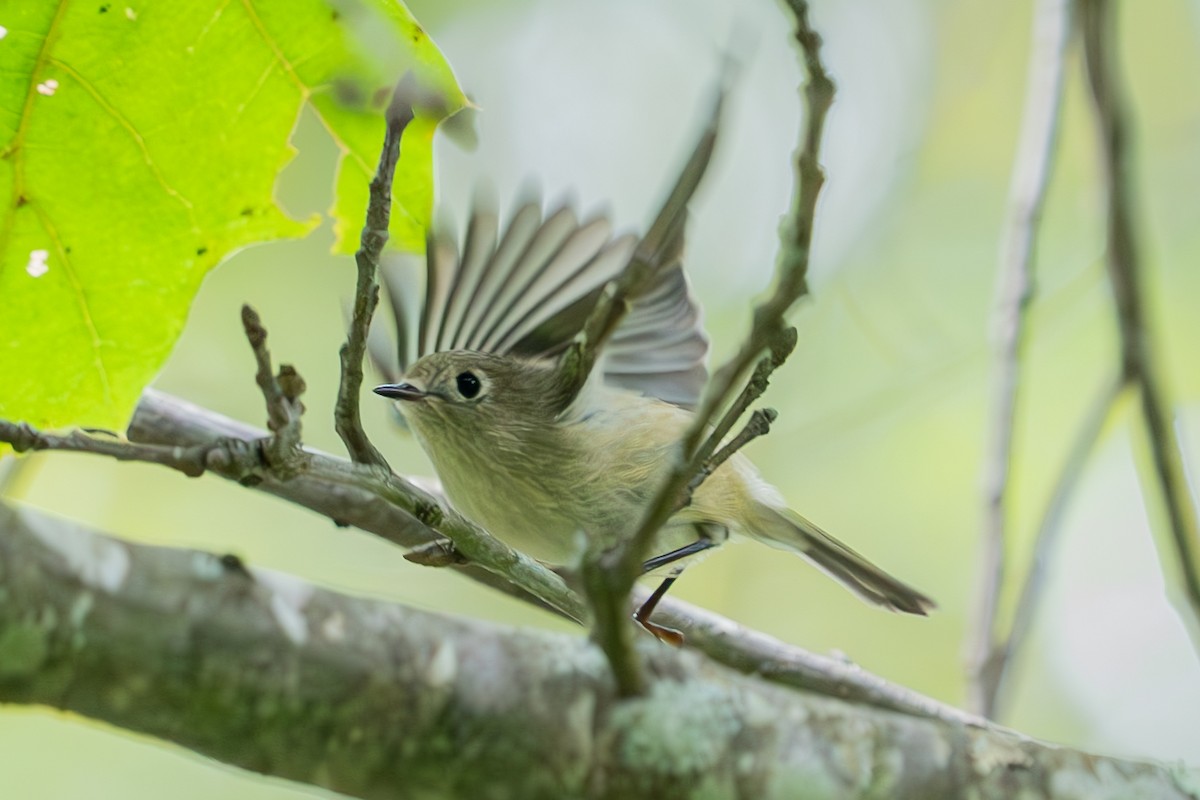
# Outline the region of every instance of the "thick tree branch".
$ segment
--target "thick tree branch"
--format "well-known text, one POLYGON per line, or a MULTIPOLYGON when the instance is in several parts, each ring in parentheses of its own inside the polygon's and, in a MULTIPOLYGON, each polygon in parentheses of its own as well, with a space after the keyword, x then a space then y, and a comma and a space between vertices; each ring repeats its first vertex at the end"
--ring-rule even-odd
POLYGON ((997 689, 1008 653, 999 643, 998 616, 1006 569, 1008 487, 1013 469, 1014 427, 1018 395, 1020 358, 1025 329, 1025 312, 1034 295, 1033 272, 1035 242, 1051 168, 1060 115, 1065 57, 1071 29, 1071 0, 1040 0, 1035 9, 1032 47, 1020 136, 1012 174, 1004 236, 1001 242, 992 333, 995 351, 992 369, 992 408, 983 473, 984 510, 974 615, 967 646, 969 708, 990 718, 994 714, 997 689))
POLYGON ((562 798, 622 798, 703 796, 711 798, 893 797, 1072 798, 1099 794, 1194 799, 1166 768, 1046 746, 1005 730, 904 716, 776 687, 648 640, 639 649, 654 682, 646 696, 619 702, 602 655, 578 637, 514 631, 325 591, 284 575, 204 553, 122 543, 25 510, 0 507, 0 585, 7 599, 0 607, 0 701, 53 706, 166 740, 242 768, 370 799, 402 796, 562 798))

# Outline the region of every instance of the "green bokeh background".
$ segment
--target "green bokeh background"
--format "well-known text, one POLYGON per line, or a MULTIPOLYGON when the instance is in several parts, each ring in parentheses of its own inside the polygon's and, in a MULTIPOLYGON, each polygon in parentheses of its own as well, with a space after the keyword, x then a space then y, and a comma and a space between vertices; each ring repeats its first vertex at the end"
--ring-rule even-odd
MULTIPOLYGON (((1026 77, 1032 3, 823 0, 814 12, 840 92, 827 140, 828 190, 821 203, 811 297, 795 315, 801 343, 767 396, 781 418, 750 455, 797 509, 940 601, 940 612, 925 620, 880 613, 792 557, 753 545, 733 545, 690 571, 677 587, 685 598, 815 652, 835 651, 891 679, 954 704, 963 701, 962 643, 969 620, 980 513, 979 474, 988 398, 988 325, 998 244, 1026 77)), ((607 207, 625 227, 644 223, 688 145, 725 49, 744 61, 718 160, 693 214, 688 261, 720 357, 746 329, 749 305, 770 281, 777 221, 788 203, 800 80, 782 11, 772 3, 513 0, 502 4, 426 0, 410 4, 480 107, 476 153, 438 141, 438 180, 443 204, 462 209, 473 184, 488 175, 507 198, 531 174, 553 199, 570 189, 584 210, 607 207)), ((1044 610, 1021 664, 1007 724, 1031 735, 1107 753, 1200 763, 1200 666, 1164 588, 1150 525, 1156 495, 1137 477, 1144 450, 1124 405, 1096 450, 1057 548, 1044 610)), ((215 478, 190 480, 153 468, 56 453, 27 460, 9 488, 20 500, 140 541, 225 551, 335 588, 508 624, 571 628, 442 571, 417 568, 372 538, 215 478)), ((1077 52, 1071 59, 1062 137, 1039 249, 1038 284, 1018 428, 1013 564, 1023 565, 1032 529, 1077 421, 1115 365, 1115 338, 1104 272, 1095 150, 1077 52)), ((1165 1, 1121 6, 1121 51, 1135 113, 1139 211, 1155 340, 1194 465, 1200 457, 1199 272, 1200 98, 1200 4, 1165 1)), ((341 451, 330 424, 343 312, 354 279, 351 262, 329 256, 329 223, 306 240, 245 250, 207 278, 179 346, 155 385, 231 416, 261 424, 263 414, 237 315, 243 301, 260 310, 277 360, 295 363, 310 384, 306 437, 312 446, 341 451)), ((307 796, 315 792, 227 769, 185 752, 53 711, 0 708, 0 796, 30 798, 157 796, 271 798, 307 796)), ((299 219, 329 207, 335 152, 311 114, 296 129, 300 154, 279 180, 284 205, 299 219)), ((368 397, 364 410, 370 430, 399 470, 429 472, 417 446, 392 429, 385 406, 368 397)))

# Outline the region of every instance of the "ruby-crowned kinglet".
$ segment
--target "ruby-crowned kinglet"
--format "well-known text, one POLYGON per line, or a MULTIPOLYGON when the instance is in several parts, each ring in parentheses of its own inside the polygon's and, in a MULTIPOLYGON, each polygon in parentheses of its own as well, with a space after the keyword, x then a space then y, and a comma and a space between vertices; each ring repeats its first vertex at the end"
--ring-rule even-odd
MULTIPOLYGON (((493 203, 476 201, 460 257, 453 236, 437 229, 427 246, 425 298, 413 337, 403 276, 385 272, 385 282, 397 320, 400 374, 374 391, 392 400, 432 461, 447 496, 456 509, 494 535, 540 559, 557 564, 574 563, 583 551, 581 536, 612 543, 636 531, 651 499, 674 461, 706 376, 707 339, 680 260, 687 199, 708 161, 703 139, 646 241, 657 235, 652 278, 628 299, 628 311, 602 349, 599 362, 588 377, 570 374, 559 357, 577 335, 604 288, 647 250, 630 234, 612 240, 608 222, 600 217, 581 224, 567 207, 543 217, 539 200, 521 203, 501 236, 493 203)), ((803 555, 871 603, 900 611, 924 615, 934 604, 927 596, 895 579, 793 511, 742 454, 736 454, 714 471, 659 533, 648 569, 670 564, 677 574, 683 558, 739 534, 803 555)))
MULTIPOLYGON (((571 563, 582 553, 579 535, 615 540, 636 531, 650 499, 675 458, 679 441, 693 416, 688 408, 703 385, 706 344, 682 268, 677 262, 640 298, 635 298, 594 373, 576 394, 565 382, 553 354, 574 332, 566 321, 573 309, 577 328, 604 283, 619 273, 634 251, 632 238, 608 239, 608 224, 598 219, 582 226, 563 208, 542 222, 538 203, 522 205, 497 246, 495 216, 489 209, 475 211, 461 260, 448 239, 436 238, 429 246, 430 282, 422 315, 420 350, 430 351, 402 370, 400 381, 378 387, 375 392, 392 399, 434 465, 447 497, 457 510, 493 534, 536 557, 557 564, 571 563)), ((790 509, 776 489, 765 482, 748 459, 738 453, 713 472, 659 535, 654 552, 667 553, 697 541, 719 543, 734 532, 805 556, 867 600, 895 610, 923 614, 934 604, 925 595, 892 577, 790 509)))

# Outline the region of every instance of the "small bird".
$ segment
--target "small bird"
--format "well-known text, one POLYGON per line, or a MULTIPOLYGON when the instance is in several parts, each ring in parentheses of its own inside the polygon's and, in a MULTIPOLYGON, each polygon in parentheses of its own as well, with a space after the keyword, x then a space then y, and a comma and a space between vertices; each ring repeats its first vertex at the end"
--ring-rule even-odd
MULTIPOLYGON (((574 564, 584 551, 584 539, 613 544, 637 530, 649 502, 673 463, 707 377, 708 341, 681 260, 686 202, 708 160, 692 158, 678 186, 688 184, 681 201, 675 191, 651 230, 661 243, 650 249, 653 273, 627 300, 627 311, 601 350, 598 362, 587 376, 572 375, 562 359, 606 287, 648 250, 633 234, 613 238, 609 222, 600 216, 583 222, 565 205, 544 216, 538 199, 521 201, 501 235, 494 201, 476 199, 460 254, 448 229, 435 226, 428 239, 424 303, 414 327, 404 278, 385 272, 385 285, 396 314, 400 370, 374 392, 391 399, 431 460, 451 504, 469 519, 516 548, 552 564, 574 564)), ((878 568, 793 510, 740 452, 719 466, 658 534, 647 571, 670 568, 669 577, 637 616, 648 628, 648 614, 688 560, 736 533, 804 556, 866 600, 889 609, 923 615, 935 605, 928 597, 878 568)))

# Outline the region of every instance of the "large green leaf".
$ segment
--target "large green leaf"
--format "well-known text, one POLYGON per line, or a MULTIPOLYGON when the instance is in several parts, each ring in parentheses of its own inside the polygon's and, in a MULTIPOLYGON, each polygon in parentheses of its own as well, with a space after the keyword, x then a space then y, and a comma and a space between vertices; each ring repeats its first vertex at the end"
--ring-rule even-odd
MULTIPOLYGON (((277 173, 293 155, 288 138, 303 105, 310 102, 343 150, 334 212, 341 251, 353 251, 364 211, 368 180, 378 158, 388 86, 409 68, 443 98, 446 113, 465 102, 445 61, 404 7, 393 0, 168 0, 153 2, 27 2, 4 3, 0 15, 0 307, 0 417, 55 428, 78 423, 119 428, 174 344, 203 275, 234 250, 252 243, 304 234, 318 220, 292 221, 277 206, 272 192, 277 173)), ((431 140, 436 118, 419 118, 404 135, 392 229, 394 245, 419 250, 431 207, 431 140)))

